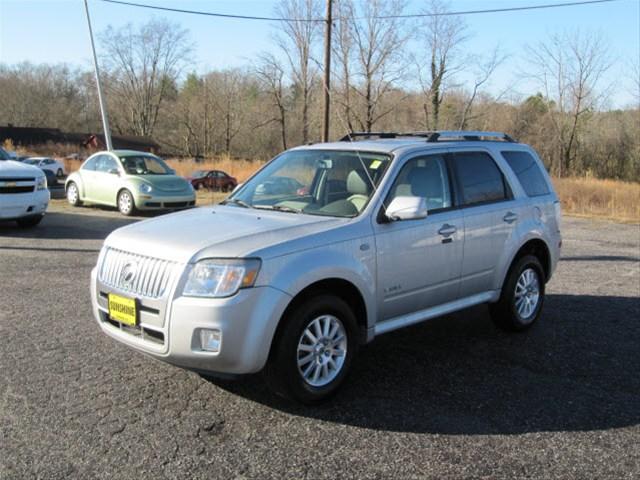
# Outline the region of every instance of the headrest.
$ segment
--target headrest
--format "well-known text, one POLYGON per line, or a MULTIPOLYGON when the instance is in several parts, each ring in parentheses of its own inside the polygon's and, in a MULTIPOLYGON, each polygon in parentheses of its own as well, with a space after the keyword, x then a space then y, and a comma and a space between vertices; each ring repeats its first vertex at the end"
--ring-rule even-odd
POLYGON ((356 170, 352 170, 347 177, 347 191, 352 194, 365 195, 369 195, 369 186, 370 182, 365 176, 364 172, 356 170))

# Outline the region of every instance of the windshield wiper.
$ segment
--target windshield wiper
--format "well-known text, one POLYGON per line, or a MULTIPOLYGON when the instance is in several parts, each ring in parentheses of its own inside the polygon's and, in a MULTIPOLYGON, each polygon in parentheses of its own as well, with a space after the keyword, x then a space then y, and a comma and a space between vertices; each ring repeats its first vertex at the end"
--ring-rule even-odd
POLYGON ((253 207, 257 209, 270 210, 293 213, 302 213, 302 209, 297 209, 292 207, 281 205, 256 205, 253 207))
POLYGON ((233 204, 244 208, 253 208, 252 206, 242 200, 233 198, 231 199, 227 199, 222 202, 221 201, 221 205, 233 204))

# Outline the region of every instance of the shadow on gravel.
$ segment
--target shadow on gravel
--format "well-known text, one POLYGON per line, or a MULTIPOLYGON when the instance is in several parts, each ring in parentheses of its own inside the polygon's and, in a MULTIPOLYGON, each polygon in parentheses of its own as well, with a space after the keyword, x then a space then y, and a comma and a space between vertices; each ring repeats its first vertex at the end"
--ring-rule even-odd
MULTIPOLYGON (((128 218, 115 218, 101 215, 77 214, 52 212, 47 214, 38 226, 31 228, 23 229, 17 226, 15 222, 0 221, 0 238, 5 237, 43 239, 69 239, 102 240, 115 229, 135 222, 140 219, 128 218)), ((28 245, 20 248, 31 249, 28 245)), ((43 250, 41 247, 36 250, 43 250)))
POLYGON ((234 381, 213 380, 218 386, 246 398, 295 415, 377 430, 446 434, 515 434, 552 431, 586 431, 630 426, 640 423, 640 322, 640 298, 557 295, 548 295, 542 318, 528 333, 506 335, 492 326, 486 306, 477 307, 400 331, 381 336, 361 350, 350 377, 339 394, 327 404, 315 408, 293 405, 272 395, 257 375, 234 381))

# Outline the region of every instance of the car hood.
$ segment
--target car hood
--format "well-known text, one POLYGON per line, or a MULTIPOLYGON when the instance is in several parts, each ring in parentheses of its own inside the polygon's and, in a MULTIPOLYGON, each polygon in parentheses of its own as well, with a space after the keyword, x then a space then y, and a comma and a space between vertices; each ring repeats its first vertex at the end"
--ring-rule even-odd
POLYGON ((27 178, 40 177, 44 175, 41 169, 37 167, 12 160, 4 160, 0 162, 0 177, 22 178, 23 177, 27 178))
POLYGON ((137 176, 135 177, 151 185, 160 191, 169 192, 174 192, 183 191, 189 188, 189 183, 184 178, 173 175, 149 175, 145 176, 137 176))
POLYGON ((268 256, 267 247, 307 236, 312 236, 333 226, 347 223, 349 219, 247 209, 238 207, 219 205, 199 208, 167 215, 129 225, 116 230, 106 239, 105 245, 125 251, 184 263, 206 257, 217 257, 232 258, 249 256, 258 252, 268 256))

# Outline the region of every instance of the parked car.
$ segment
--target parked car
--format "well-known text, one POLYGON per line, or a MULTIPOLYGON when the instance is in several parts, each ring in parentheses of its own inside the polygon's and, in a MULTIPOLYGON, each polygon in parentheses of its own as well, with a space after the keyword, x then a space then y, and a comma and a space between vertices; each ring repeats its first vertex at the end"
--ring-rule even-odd
POLYGON ((130 150, 115 150, 99 152, 89 157, 82 165, 79 170, 69 175, 65 183, 66 198, 71 205, 78 206, 85 202, 117 207, 123 215, 132 215, 138 210, 180 209, 195 206, 195 193, 189 182, 179 176, 160 158, 149 153, 130 150))
POLYGON ((297 193, 300 189, 300 192, 304 192, 304 185, 296 179, 289 177, 275 176, 267 179, 256 187, 256 193, 263 195, 288 195, 297 193))
POLYGON ((47 181, 47 185, 48 187, 55 186, 58 184, 58 179, 56 175, 50 170, 42 170, 42 171, 45 175, 47 181))
POLYGON ((28 228, 36 226, 44 216, 50 200, 50 194, 47 188, 47 183, 44 173, 38 168, 12 160, 4 149, 0 148, 0 220, 15 220, 20 227, 28 228))
POLYGON ((115 230, 105 241, 91 280, 92 309, 104 333, 135 349, 172 364, 204 374, 247 374, 262 371, 274 392, 305 403, 316 403, 335 393, 348 374, 360 345, 370 342, 378 335, 486 302, 494 323, 504 331, 528 330, 541 316, 546 286, 560 257, 560 204, 536 151, 504 134, 492 132, 437 132, 410 135, 387 133, 382 138, 359 140, 355 133, 338 142, 299 147, 278 155, 220 204, 138 223, 115 230), (304 196, 288 191, 275 195, 261 187, 295 175, 309 192, 304 196))
POLYGON ((52 172, 59 178, 64 177, 65 173, 64 163, 49 157, 30 157, 23 162, 38 167, 44 170, 48 170, 52 172))
POLYGON ((237 179, 220 170, 196 170, 187 179, 196 190, 203 188, 210 190, 227 192, 231 192, 238 184, 237 179))

